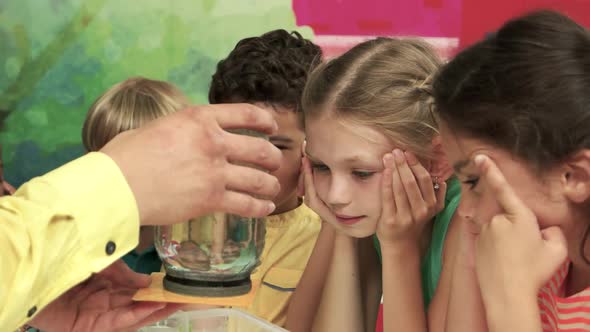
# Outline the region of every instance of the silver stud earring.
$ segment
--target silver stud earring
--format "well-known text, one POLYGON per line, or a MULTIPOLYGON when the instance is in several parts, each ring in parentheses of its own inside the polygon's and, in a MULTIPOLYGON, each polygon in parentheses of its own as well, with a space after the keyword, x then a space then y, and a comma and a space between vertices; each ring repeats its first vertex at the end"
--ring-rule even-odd
POLYGON ((438 177, 434 177, 434 181, 433 188, 436 192, 437 191, 440 189, 439 179, 438 177))

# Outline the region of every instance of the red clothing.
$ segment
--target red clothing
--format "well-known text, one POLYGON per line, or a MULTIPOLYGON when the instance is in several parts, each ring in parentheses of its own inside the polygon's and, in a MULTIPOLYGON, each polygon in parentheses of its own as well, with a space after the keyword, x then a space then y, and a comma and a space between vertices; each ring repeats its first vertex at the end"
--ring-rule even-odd
POLYGON ((578 293, 568 297, 564 297, 565 291, 565 282, 569 268, 569 264, 565 264, 550 281, 539 293, 538 300, 544 332, 571 332, 590 331, 590 287, 578 293))

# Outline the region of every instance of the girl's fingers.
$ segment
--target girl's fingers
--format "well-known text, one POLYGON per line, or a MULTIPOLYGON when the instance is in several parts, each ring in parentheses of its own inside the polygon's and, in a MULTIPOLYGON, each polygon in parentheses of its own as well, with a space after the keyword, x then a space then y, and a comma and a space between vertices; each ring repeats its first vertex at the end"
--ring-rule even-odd
POLYGON ((382 218, 380 219, 387 221, 391 220, 395 220, 394 216, 395 212, 395 204, 393 192, 393 186, 392 177, 394 160, 392 154, 388 153, 383 157, 383 161, 384 167, 382 178, 382 218))

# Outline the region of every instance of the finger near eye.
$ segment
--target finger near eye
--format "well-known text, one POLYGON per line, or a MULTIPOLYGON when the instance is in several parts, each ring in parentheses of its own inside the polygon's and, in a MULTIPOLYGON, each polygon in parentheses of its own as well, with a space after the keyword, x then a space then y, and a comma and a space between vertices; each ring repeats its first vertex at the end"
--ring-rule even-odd
POLYGON ((384 218, 388 220, 391 217, 395 214, 395 205, 393 191, 392 176, 393 168, 392 164, 394 163, 392 154, 387 154, 383 157, 384 171, 383 169, 382 182, 382 219, 384 218))
POLYGON ((404 195, 408 201, 410 206, 413 211, 420 211, 424 209, 425 203, 421 193, 415 176, 407 162, 403 154, 400 153, 394 152, 396 160, 396 167, 403 186, 404 195))
POLYGON ((496 200, 505 212, 513 216, 518 216, 513 220, 525 220, 534 218, 534 216, 528 207, 522 202, 504 176, 493 160, 491 160, 487 155, 479 155, 475 156, 474 161, 481 174, 481 178, 491 190, 496 200))
POLYGON ((404 187, 404 184, 402 184, 402 178, 400 172, 395 164, 392 169, 392 184, 394 200, 396 208, 396 214, 399 220, 406 219, 412 219, 412 213, 408 199, 408 196, 404 187))

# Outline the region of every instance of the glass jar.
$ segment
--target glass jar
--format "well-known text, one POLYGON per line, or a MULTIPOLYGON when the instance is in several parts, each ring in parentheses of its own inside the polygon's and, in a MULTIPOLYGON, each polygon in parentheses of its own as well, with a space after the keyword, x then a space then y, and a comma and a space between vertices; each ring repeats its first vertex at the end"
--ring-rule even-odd
MULTIPOLYGON (((161 259, 166 273, 164 280, 164 288, 175 293, 198 296, 234 296, 247 293, 251 290, 250 275, 259 262, 259 258, 264 247, 265 226, 263 218, 247 218, 231 214, 219 212, 195 218, 180 224, 156 227, 155 238, 156 248, 161 259)), ((230 132, 268 139, 266 135, 252 130, 238 129, 230 132)), ((256 167, 252 165, 243 166, 256 167)))

